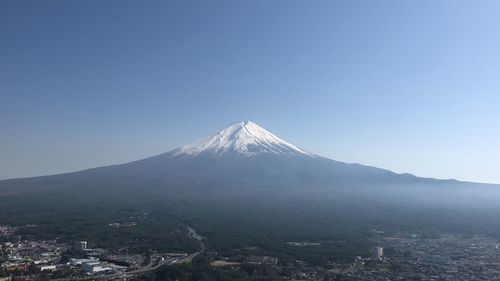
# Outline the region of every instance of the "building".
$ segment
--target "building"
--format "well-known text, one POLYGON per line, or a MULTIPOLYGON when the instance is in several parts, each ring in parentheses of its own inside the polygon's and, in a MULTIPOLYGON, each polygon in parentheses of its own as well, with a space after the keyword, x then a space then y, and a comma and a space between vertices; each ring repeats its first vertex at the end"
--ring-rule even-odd
POLYGON ((276 265, 278 261, 278 258, 276 257, 264 256, 255 256, 251 255, 253 256, 249 256, 248 261, 249 264, 261 264, 272 265, 276 265))
POLYGON ((57 269, 57 266, 55 265, 43 265, 45 266, 40 266, 39 268, 41 272, 48 271, 52 271, 57 269))
POLYGON ((87 250, 87 241, 80 241, 76 243, 76 248, 83 251, 87 250))
POLYGON ((82 268, 85 272, 90 273, 96 273, 100 272, 111 271, 112 269, 108 264, 103 262, 97 261, 89 261, 91 262, 86 262, 82 263, 82 268))
POLYGON ((383 255, 383 247, 377 246, 373 248, 371 252, 372 252, 372 256, 375 258, 381 258, 383 255))
POLYGON ((99 259, 94 257, 89 257, 91 258, 83 259, 77 259, 71 258, 69 262, 70 264, 74 266, 81 265, 84 263, 91 262, 99 261, 99 259))

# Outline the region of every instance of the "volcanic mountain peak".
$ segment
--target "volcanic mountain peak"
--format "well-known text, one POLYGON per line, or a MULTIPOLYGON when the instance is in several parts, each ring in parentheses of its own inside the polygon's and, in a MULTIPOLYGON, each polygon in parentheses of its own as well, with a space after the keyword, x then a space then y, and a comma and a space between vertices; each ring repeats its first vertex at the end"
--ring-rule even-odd
POLYGON ((217 133, 201 141, 181 147, 175 151, 175 155, 189 155, 194 156, 207 153, 218 155, 229 154, 255 155, 262 153, 285 154, 292 154, 306 156, 311 156, 313 155, 279 138, 253 122, 249 121, 239 121, 231 124, 217 133))

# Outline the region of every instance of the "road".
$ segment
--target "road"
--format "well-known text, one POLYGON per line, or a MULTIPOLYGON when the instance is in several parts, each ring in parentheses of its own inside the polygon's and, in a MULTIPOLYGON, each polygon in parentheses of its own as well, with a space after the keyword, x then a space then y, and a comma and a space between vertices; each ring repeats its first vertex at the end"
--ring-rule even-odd
POLYGON ((189 226, 187 227, 188 235, 192 238, 198 240, 200 245, 200 249, 199 253, 204 253, 206 249, 205 245, 203 242, 204 237, 203 237, 196 232, 196 230, 189 226))
POLYGON ((152 257, 149 263, 145 266, 141 268, 131 271, 105 275, 99 276, 91 276, 76 278, 70 278, 52 279, 58 281, 83 280, 100 280, 123 279, 127 279, 135 275, 139 275, 153 271, 164 265, 168 265, 188 263, 192 262, 193 259, 200 254, 205 252, 206 247, 203 241, 204 238, 197 233, 194 229, 189 226, 188 225, 187 229, 189 237, 198 240, 200 247, 199 251, 191 254, 180 259, 168 259, 161 261, 159 257, 152 257))

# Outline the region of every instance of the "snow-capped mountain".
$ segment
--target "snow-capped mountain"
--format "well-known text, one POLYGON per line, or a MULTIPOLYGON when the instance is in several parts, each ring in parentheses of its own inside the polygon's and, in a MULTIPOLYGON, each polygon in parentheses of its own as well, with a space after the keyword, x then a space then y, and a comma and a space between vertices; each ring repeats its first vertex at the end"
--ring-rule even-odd
POLYGON ((195 156, 206 153, 220 156, 228 153, 232 154, 236 153, 244 155, 253 155, 265 153, 312 156, 313 155, 283 140, 251 121, 239 121, 231 124, 217 133, 199 142, 183 146, 175 151, 173 155, 188 155, 195 156))
POLYGON ((83 186, 105 188, 111 186, 115 188, 122 187, 129 190, 149 188, 170 190, 172 188, 216 188, 221 187, 237 189, 247 186, 252 187, 262 187, 303 188, 350 186, 373 184, 400 184, 426 181, 430 179, 418 178, 408 174, 397 174, 387 170, 358 164, 349 164, 325 158, 308 152, 278 137, 251 121, 239 121, 231 124, 217 133, 202 140, 153 157, 118 165, 97 168, 59 175, 15 180, 0 181, 0 190, 21 190, 25 188, 31 190, 41 190, 45 188, 69 188, 73 186, 83 186))

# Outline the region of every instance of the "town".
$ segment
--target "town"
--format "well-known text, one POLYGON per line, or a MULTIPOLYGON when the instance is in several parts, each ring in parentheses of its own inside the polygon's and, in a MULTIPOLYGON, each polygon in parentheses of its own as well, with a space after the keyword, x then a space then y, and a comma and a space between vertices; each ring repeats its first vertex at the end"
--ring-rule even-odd
POLYGON ((357 257, 352 265, 337 265, 330 270, 350 280, 444 280, 455 281, 478 280, 500 280, 500 243, 485 236, 476 235, 476 236, 449 234, 439 234, 432 237, 423 237, 419 234, 411 233, 401 233, 390 236, 384 236, 382 231, 377 231, 372 240, 379 246, 374 258, 367 258, 357 257))
POLYGON ((0 280, 27 280, 36 279, 66 280, 83 279, 105 279, 122 278, 129 279, 137 275, 151 272, 163 265, 190 262, 198 253, 193 254, 183 253, 160 253, 154 252, 149 255, 139 254, 128 254, 126 248, 110 251, 106 249, 89 247, 87 241, 76 241, 72 244, 60 243, 57 239, 48 241, 32 240, 23 240, 21 236, 17 234, 17 227, 5 226, 0 226, 0 236, 2 243, 0 247, 0 280))
MULTIPOLYGON (((23 240, 21 235, 17 235, 17 227, 0 225, 0 280, 84 280, 109 280, 113 279, 133 280, 150 273, 163 266, 173 266, 192 262, 195 258, 203 256, 209 263, 211 267, 237 272, 243 266, 256 266, 265 267, 268 275, 277 280, 405 280, 411 279, 426 280, 500 280, 500 242, 484 236, 469 236, 453 234, 437 234, 430 237, 416 233, 400 233, 388 235, 379 230, 372 230, 372 241, 374 246, 370 250, 370 255, 365 257, 360 256, 354 257, 352 263, 342 263, 331 260, 327 266, 312 265, 307 262, 298 260, 291 263, 282 263, 277 257, 253 255, 221 256, 217 252, 207 250, 202 237, 191 227, 186 227, 186 235, 199 241, 200 251, 193 253, 160 253, 152 251, 148 254, 127 253, 127 248, 112 250, 90 247, 88 241, 76 241, 70 244, 58 242, 58 239, 47 241, 33 240, 23 240)), ((287 241, 283 243, 292 247, 322 247, 325 241, 287 241)), ((246 247, 250 252, 256 247, 246 247)))

